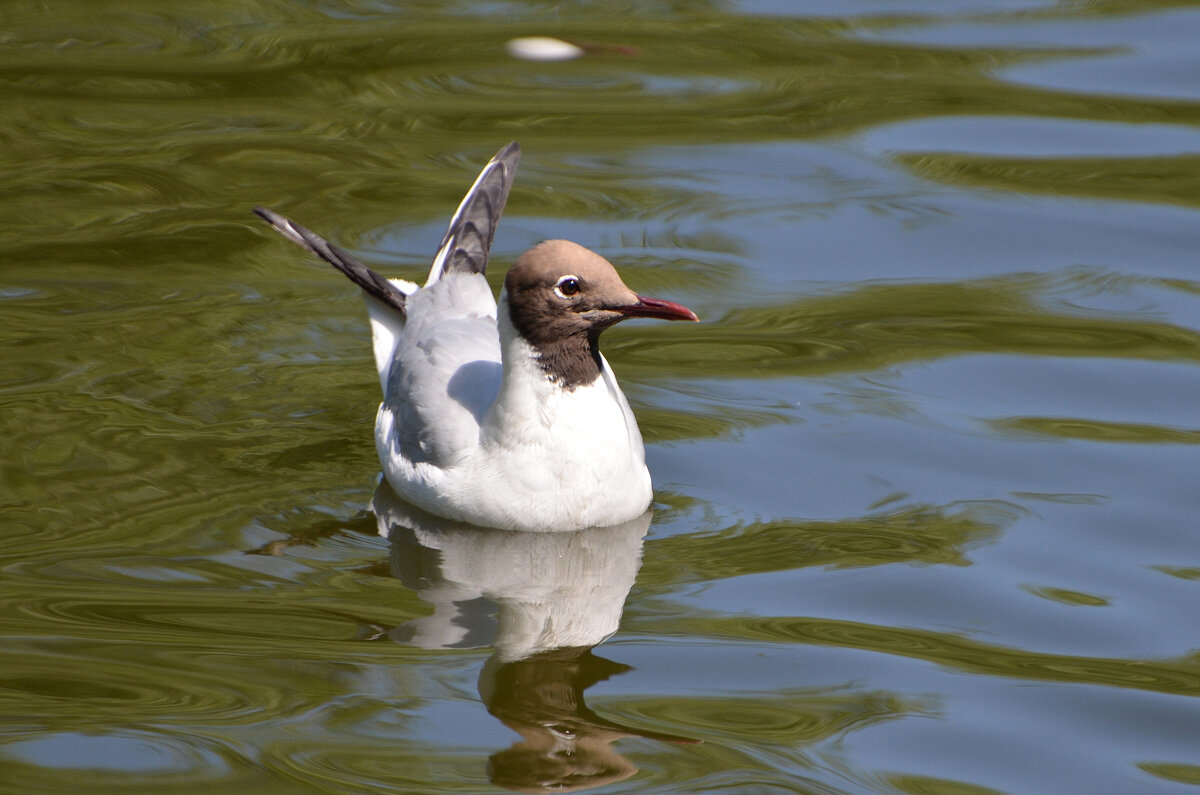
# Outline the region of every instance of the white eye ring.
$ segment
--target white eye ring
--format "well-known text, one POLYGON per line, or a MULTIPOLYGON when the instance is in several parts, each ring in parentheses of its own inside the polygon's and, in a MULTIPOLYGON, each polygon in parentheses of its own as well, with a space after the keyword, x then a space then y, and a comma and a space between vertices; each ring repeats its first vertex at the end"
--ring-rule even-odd
POLYGON ((557 282, 554 289, 555 294, 562 299, 567 300, 581 292, 582 286, 580 279, 576 276, 572 275, 567 275, 560 278, 557 282))

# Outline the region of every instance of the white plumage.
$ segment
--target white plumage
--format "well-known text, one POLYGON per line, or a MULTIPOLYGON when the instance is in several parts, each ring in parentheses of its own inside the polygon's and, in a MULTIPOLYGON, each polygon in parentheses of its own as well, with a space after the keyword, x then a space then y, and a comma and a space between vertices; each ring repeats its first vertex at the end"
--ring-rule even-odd
POLYGON ((498 307, 484 275, 488 250, 511 184, 520 148, 510 143, 485 167, 452 219, 425 286, 383 278, 311 232, 262 207, 256 211, 287 237, 320 255, 364 288, 383 400, 376 419, 376 445, 387 480, 401 496, 434 515, 488 527, 538 531, 572 530, 627 522, 643 513, 651 502, 652 490, 639 428, 610 368, 597 349, 599 331, 629 316, 695 320, 695 314, 674 303, 640 297, 625 287, 608 261, 572 243, 551 240, 522 255, 509 273, 498 307))

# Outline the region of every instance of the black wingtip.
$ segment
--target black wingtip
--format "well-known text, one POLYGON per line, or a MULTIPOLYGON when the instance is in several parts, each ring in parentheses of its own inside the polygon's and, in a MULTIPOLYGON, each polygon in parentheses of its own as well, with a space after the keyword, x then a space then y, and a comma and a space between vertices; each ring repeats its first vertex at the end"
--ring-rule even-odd
POLYGON ((518 164, 522 153, 521 145, 517 141, 512 141, 500 150, 493 156, 492 160, 503 162, 509 170, 514 170, 518 164))
POLYGON ((363 290, 397 310, 402 316, 406 316, 406 295, 386 279, 350 255, 304 227, 265 207, 257 206, 252 211, 286 238, 316 254, 342 273, 363 290))

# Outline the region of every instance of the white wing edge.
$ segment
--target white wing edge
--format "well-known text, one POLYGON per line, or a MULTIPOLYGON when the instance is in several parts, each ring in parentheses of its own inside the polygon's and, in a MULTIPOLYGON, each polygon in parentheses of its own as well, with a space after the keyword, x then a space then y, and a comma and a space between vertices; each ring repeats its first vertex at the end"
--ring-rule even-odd
MULTIPOLYGON (((405 327, 405 319, 392 307, 380 300, 364 292, 363 295, 371 327, 373 351, 379 376, 382 394, 386 395, 389 374, 399 337, 405 327)), ((419 288, 415 283, 401 279, 388 279, 390 283, 408 296, 419 288)))

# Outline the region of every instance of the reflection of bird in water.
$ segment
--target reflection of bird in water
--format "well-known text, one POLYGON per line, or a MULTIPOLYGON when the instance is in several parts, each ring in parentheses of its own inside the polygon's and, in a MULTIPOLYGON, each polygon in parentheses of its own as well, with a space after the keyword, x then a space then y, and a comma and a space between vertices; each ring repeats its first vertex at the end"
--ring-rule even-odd
POLYGON ((652 518, 648 512, 625 524, 565 533, 535 533, 481 528, 434 517, 402 501, 383 481, 372 500, 382 534, 390 537, 392 573, 434 607, 433 615, 415 620, 392 634, 394 638, 425 648, 494 646, 503 662, 521 659, 548 649, 594 646, 617 630, 625 599, 634 582, 640 562, 642 540, 652 518))
POLYGON ((517 662, 503 663, 491 657, 481 673, 478 690, 490 713, 522 736, 523 740, 489 758, 488 778, 499 786, 522 792, 566 792, 590 788, 625 779, 637 771, 635 766, 612 747, 614 740, 633 736, 679 743, 695 742, 686 738, 627 727, 604 719, 585 706, 583 692, 593 684, 631 669, 627 666, 595 655, 590 649, 548 650, 517 662))
POLYGON ((372 501, 381 533, 390 538, 392 573, 434 608, 434 613, 390 632, 393 638, 425 648, 494 646, 495 652, 480 673, 479 692, 490 713, 524 737, 522 741, 490 758, 489 777, 499 786, 523 792, 573 791, 620 780, 636 772, 635 766, 610 746, 616 739, 633 736, 676 742, 693 742, 684 738, 622 726, 598 716, 584 704, 583 692, 592 685, 630 668, 592 654, 591 648, 616 632, 623 608, 638 571, 643 540, 651 519, 650 512, 622 525, 563 533, 536 533, 492 530, 451 522, 419 511, 403 501, 382 481, 372 501))

